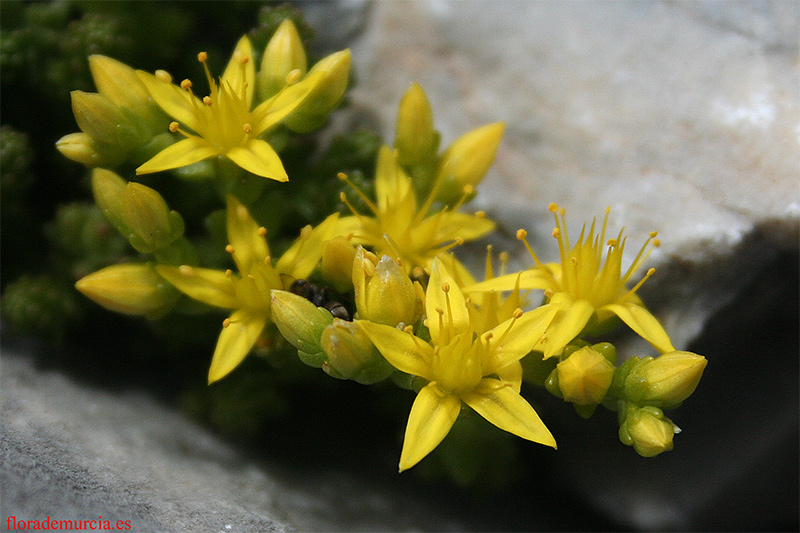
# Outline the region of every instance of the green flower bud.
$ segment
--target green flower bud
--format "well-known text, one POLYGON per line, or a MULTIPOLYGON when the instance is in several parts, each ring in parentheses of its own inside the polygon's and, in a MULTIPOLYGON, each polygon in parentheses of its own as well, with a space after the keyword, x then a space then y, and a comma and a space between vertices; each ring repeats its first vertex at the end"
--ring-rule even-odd
POLYGON ((327 119, 328 114, 338 106, 342 99, 348 84, 351 62, 351 52, 347 49, 325 57, 310 69, 306 77, 300 83, 311 83, 313 87, 308 95, 285 120, 285 124, 292 130, 298 133, 306 133, 321 127, 327 119))
POLYGON ((404 166, 411 166, 429 161, 435 158, 439 142, 439 136, 433 128, 433 116, 431 107, 422 87, 418 83, 413 83, 403 96, 400 102, 397 121, 395 141, 395 147, 398 152, 398 162, 404 166))
POLYGON ((327 357, 320 343, 320 338, 324 329, 332 323, 333 317, 328 311, 317 307, 310 301, 298 295, 286 291, 270 290, 272 319, 285 339, 302 353, 299 354, 304 363, 320 368, 327 357))
POLYGON ((353 280, 356 304, 359 318, 377 323, 395 326, 399 324, 410 324, 414 321, 417 311, 417 296, 413 284, 403 268, 393 259, 385 255, 375 265, 363 249, 359 246, 353 265, 353 280))
POLYGON ((94 81, 99 93, 117 106, 125 108, 145 121, 153 132, 163 130, 165 117, 153 102, 147 89, 140 79, 135 70, 121 62, 105 56, 95 54, 89 57, 89 65, 94 81))
POLYGON ((151 137, 148 129, 143 122, 130 112, 120 107, 103 95, 96 93, 88 93, 76 90, 71 92, 72 108, 79 128, 96 142, 102 145, 105 151, 115 154, 124 154, 146 142, 151 137))
POLYGON ((631 401, 641 404, 650 405, 664 409, 677 407, 693 393, 701 378, 708 361, 704 357, 687 351, 677 351, 664 354, 655 359, 650 358, 643 364, 637 366, 627 377, 625 383, 626 397, 631 401))
POLYGON ((259 96, 263 101, 278 93, 286 84, 286 77, 294 70, 299 70, 302 77, 307 73, 307 63, 306 54, 301 39, 295 26, 289 18, 281 23, 268 43, 262 57, 261 68, 258 76, 259 86, 259 96))
POLYGON ((466 186, 476 186, 484 177, 494 160, 504 129, 504 123, 498 122, 480 127, 463 135, 447 148, 440 158, 438 166, 436 180, 441 184, 436 199, 447 204, 452 204, 460 199, 466 186))
POLYGON ((180 296, 179 292, 159 275, 152 264, 125 263, 109 266, 82 278, 74 285, 79 291, 100 305, 112 311, 132 315, 159 316, 170 310, 180 296))
POLYGON ((329 284, 332 288, 341 293, 346 293, 353 289, 352 273, 353 269, 353 264, 356 253, 356 249, 350 241, 341 236, 337 236, 325 243, 321 259, 321 275, 324 281, 329 284))
POLYGON ((118 231, 127 237, 131 231, 126 222, 123 211, 123 199, 126 188, 126 181, 115 173, 109 170, 97 168, 93 170, 91 183, 95 201, 103 214, 112 224, 118 231))
POLYGON ((65 135, 56 142, 56 148, 61 154, 69 159, 77 162, 91 168, 108 165, 112 166, 119 163, 124 159, 123 154, 106 154, 97 151, 96 145, 88 134, 81 132, 77 132, 71 134, 65 135))
POLYGON ((323 331, 320 341, 322 347, 328 357, 327 361, 322 367, 325 372, 333 377, 340 379, 351 379, 362 384, 371 384, 387 378, 393 371, 393 367, 383 358, 364 332, 360 329, 356 323, 336 319, 323 331))
POLYGON ((122 200, 122 212, 124 223, 130 228, 131 233, 128 237, 132 246, 141 252, 148 253, 168 246, 183 234, 184 227, 181 217, 175 212, 170 212, 166 203, 159 193, 153 189, 138 183, 130 182, 125 187, 122 200))
POLYGON ((653 457, 663 452, 673 450, 673 436, 680 431, 669 419, 665 417, 660 409, 651 406, 639 407, 629 403, 625 411, 624 420, 620 426, 619 437, 622 443, 630 446, 632 445, 638 454, 644 457, 653 457))
POLYGON ((587 346, 574 351, 569 357, 559 363, 556 368, 558 376, 558 385, 564 400, 579 405, 595 405, 602 402, 611 384, 615 368, 603 355, 591 347, 587 346))

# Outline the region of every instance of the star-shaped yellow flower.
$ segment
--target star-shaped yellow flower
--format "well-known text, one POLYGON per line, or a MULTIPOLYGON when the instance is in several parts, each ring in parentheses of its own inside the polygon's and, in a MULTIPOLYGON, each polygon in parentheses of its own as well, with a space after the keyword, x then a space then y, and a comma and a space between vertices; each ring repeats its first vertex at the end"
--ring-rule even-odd
POLYGON ((157 76, 141 71, 136 72, 155 101, 167 114, 176 120, 169 125, 170 131, 182 133, 186 138, 166 148, 136 169, 138 174, 157 172, 185 166, 214 156, 225 156, 242 168, 254 174, 280 181, 288 181, 287 174, 277 153, 260 135, 285 118, 298 106, 314 87, 321 76, 308 76, 302 82, 291 85, 291 81, 297 81, 301 73, 297 71, 287 77, 287 84, 284 89, 251 110, 256 79, 251 43, 247 37, 242 36, 218 84, 212 77, 206 64, 207 56, 205 52, 198 53, 198 60, 203 64, 211 94, 200 99, 193 93, 191 80, 182 80, 180 86, 172 84, 168 74, 162 72, 157 76))
MULTIPOLYGON (((458 244, 481 237, 494 228, 494 223, 481 215, 469 215, 456 212, 461 203, 431 213, 436 193, 436 186, 420 207, 411 179, 398 164, 396 153, 384 145, 379 152, 375 180, 377 204, 373 202, 360 191, 356 190, 372 212, 372 216, 361 215, 347 203, 355 216, 342 218, 339 225, 343 232, 353 234, 355 242, 371 247, 378 256, 387 255, 401 262, 409 273, 416 266, 429 269, 434 258, 444 256, 447 250, 458 244)), ((472 187, 468 186, 462 201, 472 192, 472 187)), ((341 179, 347 180, 346 176, 340 174, 341 179)), ((348 202, 343 193, 342 200, 348 202)))
POLYGON ((526 231, 520 230, 517 235, 525 244, 536 263, 535 267, 520 274, 512 274, 485 281, 465 288, 466 293, 514 289, 516 282, 519 289, 543 289, 550 302, 560 309, 543 341, 534 348, 543 351, 545 358, 556 355, 571 341, 582 333, 588 325, 601 325, 615 315, 663 354, 675 350, 667 334, 656 318, 647 310, 636 292, 655 269, 651 269, 632 289, 626 288, 626 284, 641 266, 653 248, 660 245, 655 232, 651 233, 628 269, 622 274, 621 265, 626 240, 621 230, 617 238, 605 239, 609 209, 607 209, 600 234, 595 233, 595 221, 586 233, 585 225, 576 244, 572 247, 568 236, 564 210, 552 203, 549 208, 555 217, 556 225, 552 235, 559 241, 560 264, 542 264, 526 240, 526 231), (602 251, 607 247, 604 260, 602 251))
POLYGON ((438 259, 433 259, 426 297, 427 323, 431 339, 430 343, 414 335, 409 326, 404 330, 365 321, 357 322, 388 362, 401 371, 424 378, 430 382, 418 393, 409 415, 399 467, 400 471, 411 468, 435 448, 449 432, 460 412, 463 402, 496 426, 528 440, 555 447, 555 440, 531 405, 519 394, 517 386, 497 377, 502 370, 525 356, 544 332, 557 310, 548 306, 526 313, 517 308, 512 317, 485 333, 475 336, 464 296, 453 278, 438 259))
POLYGON ((270 289, 286 290, 295 279, 308 277, 321 257, 324 242, 333 237, 338 216, 334 213, 314 229, 307 226, 296 241, 273 266, 265 236, 266 230, 254 221, 245 207, 234 196, 227 196, 227 230, 230 243, 225 249, 232 255, 240 274, 184 265, 179 267, 164 265, 157 266, 158 273, 188 296, 210 305, 234 311, 225 321, 213 356, 209 374, 209 384, 229 374, 249 353, 271 316, 271 304, 270 289))

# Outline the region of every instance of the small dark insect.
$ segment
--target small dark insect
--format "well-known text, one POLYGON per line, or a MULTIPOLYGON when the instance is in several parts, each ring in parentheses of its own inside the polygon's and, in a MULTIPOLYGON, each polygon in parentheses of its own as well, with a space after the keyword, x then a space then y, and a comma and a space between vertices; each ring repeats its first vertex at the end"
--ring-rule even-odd
POLYGON ((307 279, 297 279, 289 286, 289 291, 305 298, 318 307, 322 307, 329 311, 334 317, 348 321, 352 321, 352 315, 347 306, 346 298, 329 287, 316 285, 307 279))

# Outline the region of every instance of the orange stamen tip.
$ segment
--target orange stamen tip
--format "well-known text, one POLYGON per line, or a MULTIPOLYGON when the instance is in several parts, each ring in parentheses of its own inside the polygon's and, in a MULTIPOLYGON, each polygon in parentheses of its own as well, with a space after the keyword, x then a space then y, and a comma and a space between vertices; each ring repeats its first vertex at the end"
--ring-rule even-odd
POLYGON ((225 272, 226 277, 231 278, 233 273, 231 269, 227 269, 225 272))
POLYGON ((338 173, 337 174, 337 178, 341 181, 345 181, 349 178, 348 177, 345 173, 341 172, 340 172, 338 173))
POLYGON ((658 232, 657 231, 653 231, 648 234, 650 238, 656 238, 658 234, 658 232))
POLYGON ((558 211, 559 210, 559 206, 555 203, 550 203, 548 206, 548 211, 552 213, 554 213, 558 211))
POLYGON ((258 235, 262 237, 264 237, 267 233, 267 232, 266 228, 262 226, 258 228, 258 235))
POLYGON ((559 229, 558 228, 554 228, 552 232, 552 236, 557 239, 560 237, 561 233, 559 229))
POLYGON ((178 122, 174 121, 169 124, 169 131, 173 133, 177 132, 180 126, 178 122))
POLYGON ((549 299, 553 297, 554 293, 552 290, 548 289, 547 288, 544 292, 544 296, 549 299))
POLYGON ((611 247, 614 247, 618 245, 617 239, 611 238, 607 241, 607 245, 611 247))
POLYGON ((646 274, 647 276, 651 276, 655 273, 656 269, 654 268, 649 268, 646 274))
POLYGON ((444 315, 444 310, 441 310, 443 309, 437 307, 435 310, 439 315, 444 315))
POLYGON ((660 247, 661 243, 660 239, 655 239, 652 241, 652 245, 657 248, 660 247))
POLYGON ((192 85, 192 82, 188 79, 183 79, 185 80, 181 81, 180 86, 182 89, 187 90, 191 89, 192 85))
POLYGON ((441 288, 443 292, 448 293, 449 293, 450 289, 450 284, 446 281, 441 284, 441 288))
POLYGON ((235 251, 234 247, 230 244, 228 244, 225 248, 226 252, 233 254, 235 251))
POLYGON ((458 245, 463 245, 465 241, 464 241, 463 237, 458 237, 455 239, 455 243, 458 245))
POLYGON ((251 133, 252 129, 252 127, 249 123, 245 123, 247 124, 244 124, 243 128, 246 134, 247 134, 251 133))
POLYGON ((518 309, 515 309, 512 316, 513 316, 513 318, 517 319, 521 318, 523 314, 523 310, 520 308, 516 308, 518 309))
POLYGON ((226 328, 230 326, 231 322, 230 318, 227 318, 223 320, 223 327, 226 328))
POLYGON ((198 61, 202 63, 208 60, 208 55, 207 53, 203 51, 204 52, 199 52, 197 56, 198 61))
POLYGON ((210 106, 212 105, 212 101, 210 97, 211 96, 205 96, 202 101, 206 106, 210 106))
POLYGON ((470 184, 468 184, 463 187, 463 194, 467 195, 471 195, 474 191, 474 187, 470 184))
POLYGON ((523 229, 519 229, 516 233, 516 237, 518 240, 522 240, 526 238, 527 236, 527 231, 523 229))

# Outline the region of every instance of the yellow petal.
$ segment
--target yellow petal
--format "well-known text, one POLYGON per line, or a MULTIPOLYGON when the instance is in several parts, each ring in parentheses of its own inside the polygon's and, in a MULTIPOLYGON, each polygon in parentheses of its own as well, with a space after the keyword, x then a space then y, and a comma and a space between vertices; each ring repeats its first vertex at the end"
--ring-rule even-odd
POLYGON ((150 96, 147 89, 137 75, 134 69, 114 59, 102 55, 94 54, 88 57, 91 73, 98 91, 119 106, 125 107, 135 112, 141 112, 150 96))
POLYGON ((160 152, 136 169, 137 175, 163 171, 181 167, 189 165, 213 156, 220 155, 219 149, 215 148, 202 138, 193 136, 179 141, 169 146, 160 152))
POLYGON ((232 148, 225 155, 242 168, 254 174, 282 182, 288 181, 288 176, 278 155, 275 151, 266 141, 259 139, 250 139, 245 145, 232 148))
POLYGON ((426 309, 428 325, 432 340, 435 345, 443 345, 448 343, 450 339, 469 330, 469 314, 463 294, 454 279, 438 258, 433 261, 430 278, 426 292, 426 309))
POLYGON ((433 384, 429 384, 419 392, 412 407, 407 425, 399 467, 401 472, 412 467, 437 447, 451 429, 460 412, 461 402, 455 395, 443 395, 433 384))
POLYGON ((278 271, 295 279, 307 278, 317 266, 322 255, 325 242, 331 239, 337 234, 338 218, 338 213, 329 216, 306 236, 301 236, 279 259, 275 266, 278 271))
POLYGON ((428 343, 410 333, 399 330, 394 327, 362 320, 356 321, 372 342, 390 364, 399 370, 408 374, 424 377, 430 381, 434 380, 430 367, 430 362, 434 350, 428 343))
POLYGON ((238 306, 233 283, 224 272, 210 269, 190 267, 186 266, 179 267, 164 265, 157 265, 156 269, 159 274, 182 292, 194 299, 210 305, 227 309, 232 309, 238 306))
POLYGON ((285 118, 301 104, 318 82, 324 79, 321 73, 314 75, 310 74, 303 80, 285 89, 256 107, 252 113, 253 123, 251 123, 253 135, 258 135, 270 127, 276 124, 285 118))
POLYGON ((676 351, 670 340, 668 335, 656 318, 644 307, 632 302, 624 302, 626 303, 610 304, 602 307, 602 311, 609 311, 615 314, 634 331, 648 342, 661 353, 676 351))
MULTIPOLYGON (((557 287, 553 287, 550 277, 536 268, 517 273, 509 274, 484 281, 473 285, 467 286, 463 289, 465 293, 471 293, 497 291, 509 291, 514 289, 519 274, 519 290, 544 289, 557 289, 557 287)), ((553 265, 546 265, 549 267, 553 265)))
POLYGON ((245 100, 247 104, 247 109, 251 108, 255 85, 255 68, 251 43, 247 36, 243 36, 238 42, 220 81, 228 83, 235 95, 241 95, 243 87, 246 92, 245 100))
POLYGON ((565 299, 561 301, 550 302, 560 307, 545 334, 545 340, 536 345, 535 349, 542 351, 545 359, 550 357, 561 351, 568 343, 577 337, 586 325, 594 312, 593 306, 586 300, 569 301, 565 299))
MULTIPOLYGON (((402 171, 397 162, 395 154, 388 146, 384 145, 379 149, 375 175, 375 189, 378 208, 381 212, 385 212, 389 206, 396 207, 406 197, 412 186, 410 178, 402 171)), ((417 211, 415 207, 413 211, 417 211)))
POLYGON ((435 239, 439 242, 454 240, 459 237, 467 241, 476 239, 493 230, 495 226, 494 222, 486 218, 479 218, 475 216, 462 213, 442 212, 442 213, 428 217, 421 223, 415 232, 422 234, 428 233, 435 236, 435 239))
MULTIPOLYGON (((171 83, 160 80, 155 76, 143 71, 135 71, 154 100, 169 116, 174 118, 184 128, 188 128, 195 131, 201 125, 199 121, 200 115, 195 111, 203 106, 202 102, 189 92, 171 83)), ((165 132, 169 124, 164 124, 165 132)))
POLYGON ((530 352, 540 339, 550 325, 559 309, 558 304, 547 304, 536 309, 526 312, 518 319, 509 319, 482 335, 483 340, 490 346, 490 358, 488 362, 490 366, 486 370, 487 374, 492 373, 512 363, 521 359, 530 352))
POLYGON ((264 328, 267 318, 265 314, 253 313, 247 310, 238 310, 231 315, 229 325, 222 330, 214 353, 209 371, 208 380, 209 384, 214 382, 224 377, 237 367, 250 351, 264 328))
POLYGON ((232 195, 228 195, 226 203, 227 227, 227 234, 229 242, 233 249, 233 257, 240 271, 244 275, 248 274, 255 263, 263 263, 269 255, 269 250, 265 237, 259 233, 260 228, 244 205, 232 195))
POLYGON ((150 264, 123 263, 109 266, 82 278, 75 285, 76 289, 105 308, 120 313, 132 315, 149 315, 156 312, 174 302, 175 298, 169 294, 169 287, 150 264))
POLYGON ((462 394, 461 398, 473 409, 495 426, 525 439, 556 448, 556 443, 554 438, 532 406, 519 394, 511 388, 492 378, 485 378, 477 392, 462 394))

